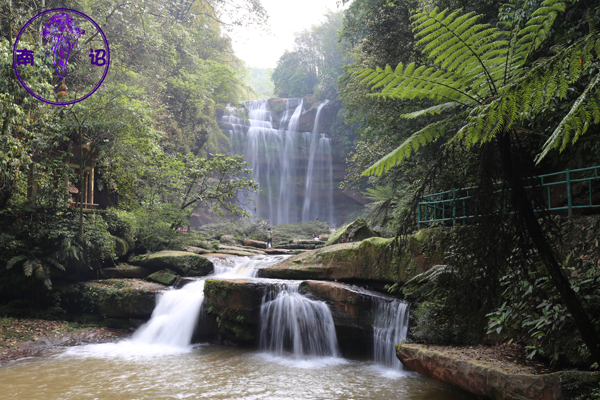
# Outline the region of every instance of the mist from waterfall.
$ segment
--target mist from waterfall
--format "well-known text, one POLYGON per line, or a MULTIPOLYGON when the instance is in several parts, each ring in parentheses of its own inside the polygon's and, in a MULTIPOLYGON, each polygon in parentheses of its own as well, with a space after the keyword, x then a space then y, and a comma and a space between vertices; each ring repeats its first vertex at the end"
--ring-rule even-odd
POLYGON ((333 207, 333 173, 330 138, 319 132, 319 119, 322 108, 328 103, 327 99, 317 107, 313 132, 299 133, 298 127, 303 108, 303 99, 286 99, 285 110, 281 113, 278 126, 274 127, 274 118, 269 108, 269 100, 257 100, 244 103, 248 110, 247 120, 241 117, 231 107, 229 114, 224 115, 221 120, 225 132, 230 136, 232 154, 242 154, 252 170, 251 178, 259 184, 261 194, 252 194, 249 198, 253 201, 247 209, 259 217, 267 219, 273 225, 284 223, 304 222, 317 219, 335 224, 333 207))

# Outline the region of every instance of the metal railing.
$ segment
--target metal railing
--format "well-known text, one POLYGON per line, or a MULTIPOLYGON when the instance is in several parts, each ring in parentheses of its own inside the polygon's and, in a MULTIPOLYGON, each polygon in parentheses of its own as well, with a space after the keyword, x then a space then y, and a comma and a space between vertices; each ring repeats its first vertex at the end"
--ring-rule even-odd
MULTIPOLYGON (((600 194, 600 165, 588 168, 576 169, 531 177, 530 180, 539 180, 526 187, 530 190, 535 187, 543 191, 544 201, 543 207, 547 210, 552 211, 567 210, 569 217, 575 209, 581 209, 600 208, 600 195, 599 195, 594 205, 594 193, 600 194)), ((470 199, 477 187, 467 187, 423 196, 423 200, 418 204, 418 225, 420 229, 425 224, 451 222, 455 224, 459 223, 466 224, 467 220, 478 215, 476 207, 470 199)), ((506 190, 502 197, 502 210, 506 213, 507 195, 506 190)), ((501 193, 502 189, 495 192, 501 193)))

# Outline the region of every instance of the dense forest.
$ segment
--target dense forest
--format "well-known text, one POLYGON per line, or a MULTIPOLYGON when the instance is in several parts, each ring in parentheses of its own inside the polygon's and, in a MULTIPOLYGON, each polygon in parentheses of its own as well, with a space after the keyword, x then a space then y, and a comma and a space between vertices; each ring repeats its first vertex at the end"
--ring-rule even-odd
MULTIPOLYGON (((547 211, 549 202, 533 176, 600 166, 600 3, 593 0, 510 0, 504 3, 487 0, 342 0, 347 8, 324 15, 320 23, 296 35, 293 50, 284 52, 273 70, 253 68, 235 57, 224 27, 228 24, 263 24, 267 15, 257 0, 170 2, 151 0, 137 4, 93 1, 24 0, 0 3, 0 219, 5 226, 0 235, 0 300, 8 303, 18 291, 50 291, 54 277, 67 273, 85 276, 118 259, 128 245, 140 253, 182 247, 177 228, 184 226, 197 205, 217 213, 250 216, 239 194, 258 190, 242 157, 230 155, 229 138, 218 128, 217 117, 226 107, 244 109, 242 101, 271 97, 292 98, 312 95, 319 100, 338 100, 341 106, 330 134, 335 152, 346 159, 347 169, 342 188, 361 192, 370 201, 357 216, 382 235, 396 238, 389 261, 402 265, 400 254, 412 245, 407 238, 419 229, 422 196, 471 187, 467 208, 472 211, 465 227, 450 228, 453 218, 428 222, 427 226, 452 231, 446 262, 408 281, 388 286, 387 291, 421 304, 415 314, 414 340, 426 343, 463 344, 516 341, 526 346, 528 355, 552 364, 598 370, 600 361, 600 269, 598 238, 569 247, 568 218, 547 211), (98 20, 111 44, 111 68, 101 90, 85 101, 64 107, 50 107, 31 98, 14 77, 11 46, 21 26, 41 8, 73 7, 98 20), (98 174, 97 197, 102 213, 84 208, 84 173, 98 174), (565 250, 579 247, 589 253, 565 250)), ((577 189, 573 197, 597 206, 600 187, 597 179, 586 189, 577 189)), ((598 178, 598 169, 579 172, 577 179, 598 178)), ((30 75, 30 88, 45 83, 30 75)))

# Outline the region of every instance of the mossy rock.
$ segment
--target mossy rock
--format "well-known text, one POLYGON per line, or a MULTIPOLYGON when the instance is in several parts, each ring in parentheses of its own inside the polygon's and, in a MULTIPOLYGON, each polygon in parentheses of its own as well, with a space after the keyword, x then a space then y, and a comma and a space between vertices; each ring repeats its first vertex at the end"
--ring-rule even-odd
POLYGON ((168 286, 174 285, 173 284, 177 278, 177 274, 170 270, 166 269, 164 270, 158 271, 150 275, 145 279, 168 286))
POLYGON ((148 269, 139 266, 135 266, 124 264, 120 264, 116 267, 103 268, 99 270, 100 277, 104 279, 118 279, 127 278, 142 279, 148 276, 152 272, 148 269))
POLYGON ((192 246, 200 248, 211 251, 216 250, 220 247, 219 246, 218 243, 214 243, 208 240, 193 240, 189 242, 192 246))
POLYGON ((119 237, 114 237, 115 243, 115 253, 116 257, 120 259, 124 257, 129 253, 130 247, 127 241, 119 237))
POLYGON ((59 302, 59 306, 71 314, 79 315, 86 314, 95 314, 107 318, 127 318, 148 319, 152 313, 156 303, 156 294, 165 287, 135 279, 108 279, 95 281, 59 285, 55 287, 59 302))
POLYGON ((404 280, 404 270, 398 267, 394 260, 394 256, 390 246, 393 240, 375 237, 359 242, 337 244, 312 251, 308 251, 285 260, 270 267, 260 269, 258 273, 260 277, 290 279, 343 280, 350 281, 355 280, 388 283, 394 283, 396 279, 404 280))
POLYGON ((345 242, 344 241, 344 235, 347 235, 348 242, 355 242, 364 240, 373 237, 379 237, 380 235, 376 232, 370 229, 367 224, 364 220, 359 218, 351 223, 342 227, 338 229, 330 235, 326 243, 327 247, 328 246, 345 242))
POLYGON ((171 251, 167 250, 138 257, 131 258, 130 261, 132 263, 154 271, 158 271, 168 269, 173 271, 182 276, 206 276, 214 271, 213 263, 205 257, 185 251, 171 251))

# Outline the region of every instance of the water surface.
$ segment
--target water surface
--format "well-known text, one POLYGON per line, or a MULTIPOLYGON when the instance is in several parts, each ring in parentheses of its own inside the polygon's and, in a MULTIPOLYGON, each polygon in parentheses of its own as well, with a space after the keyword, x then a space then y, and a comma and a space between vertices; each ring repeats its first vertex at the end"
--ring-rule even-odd
POLYGON ((10 363, 0 368, 0 399, 38 399, 43 400, 66 399, 304 399, 377 399, 440 400, 473 399, 457 389, 408 371, 386 369, 368 362, 347 360, 340 358, 306 358, 301 360, 275 356, 257 351, 216 345, 197 345, 185 350, 169 346, 142 345, 123 341, 119 343, 111 343, 45 350, 39 356, 10 363))

